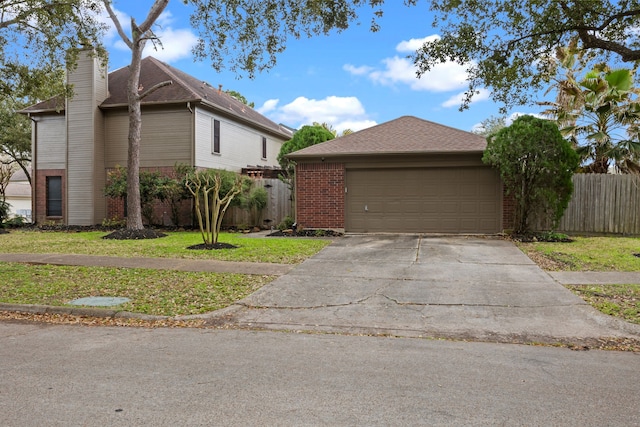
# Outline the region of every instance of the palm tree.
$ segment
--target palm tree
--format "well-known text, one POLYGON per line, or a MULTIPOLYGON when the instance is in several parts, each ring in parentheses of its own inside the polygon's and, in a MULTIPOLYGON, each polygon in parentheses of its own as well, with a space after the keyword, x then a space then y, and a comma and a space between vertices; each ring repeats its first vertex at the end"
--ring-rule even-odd
POLYGON ((557 82, 555 86, 558 92, 555 102, 540 103, 552 107, 543 113, 556 119, 563 135, 572 141, 583 162, 583 171, 591 173, 607 173, 610 166, 614 166, 623 173, 640 172, 640 140, 640 104, 637 98, 640 90, 633 85, 634 70, 626 69, 611 70, 605 63, 598 65, 586 73, 582 79, 577 80, 576 75, 581 71, 574 54, 565 52, 559 59, 563 66, 567 68, 565 79, 557 82))

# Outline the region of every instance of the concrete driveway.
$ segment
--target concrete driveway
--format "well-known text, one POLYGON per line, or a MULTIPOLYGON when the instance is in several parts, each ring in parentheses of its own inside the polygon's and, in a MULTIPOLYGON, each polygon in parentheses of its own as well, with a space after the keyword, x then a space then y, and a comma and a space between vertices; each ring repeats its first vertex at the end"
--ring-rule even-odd
POLYGON ((540 341, 547 342, 579 340, 606 337, 640 337, 640 327, 601 314, 566 289, 538 267, 512 243, 498 238, 466 237, 429 237, 414 235, 350 235, 337 240, 318 254, 226 311, 227 320, 238 325, 269 329, 419 336, 522 342, 540 341))

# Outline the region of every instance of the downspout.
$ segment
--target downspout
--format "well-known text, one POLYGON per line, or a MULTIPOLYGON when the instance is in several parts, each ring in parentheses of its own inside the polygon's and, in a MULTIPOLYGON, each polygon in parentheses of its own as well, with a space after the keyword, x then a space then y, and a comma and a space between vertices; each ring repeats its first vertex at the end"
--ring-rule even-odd
POLYGON ((37 215, 36 206, 36 195, 35 190, 37 187, 37 165, 36 161, 37 157, 37 151, 38 129, 37 125, 38 121, 33 118, 29 112, 28 117, 33 123, 32 142, 31 179, 31 204, 32 210, 31 221, 34 225, 36 222, 37 215))
MULTIPOLYGON (((186 105, 187 108, 191 114, 192 118, 191 123, 191 140, 190 149, 191 151, 190 156, 190 160, 191 166, 195 167, 195 154, 196 134, 195 136, 196 130, 196 116, 191 106, 190 102, 187 102, 186 105)), ((194 217, 195 208, 193 199, 192 198, 190 203, 191 221, 191 225, 193 226, 195 222, 194 217)))

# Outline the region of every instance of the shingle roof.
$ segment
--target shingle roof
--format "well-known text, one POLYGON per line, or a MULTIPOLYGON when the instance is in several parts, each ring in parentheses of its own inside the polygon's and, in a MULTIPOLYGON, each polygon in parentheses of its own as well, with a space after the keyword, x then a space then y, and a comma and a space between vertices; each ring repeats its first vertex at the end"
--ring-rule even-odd
MULTIPOLYGON (((160 88, 143 99, 142 105, 151 105, 192 102, 202 104, 214 110, 234 116, 238 119, 261 127, 276 133, 285 138, 291 137, 290 132, 221 90, 210 85, 182 71, 152 57, 146 57, 141 61, 140 84, 143 91, 165 81, 172 81, 171 85, 160 88)), ((127 107, 127 97, 126 90, 129 73, 129 67, 124 67, 109 73, 109 97, 99 106, 104 109, 127 107)), ((55 111, 55 98, 27 107, 21 112, 28 113, 37 113, 55 111)))
POLYGON ((485 138, 475 134, 411 116, 403 116, 397 119, 319 144, 308 147, 290 154, 291 158, 317 157, 387 154, 435 153, 448 153, 481 152, 487 147, 485 138))

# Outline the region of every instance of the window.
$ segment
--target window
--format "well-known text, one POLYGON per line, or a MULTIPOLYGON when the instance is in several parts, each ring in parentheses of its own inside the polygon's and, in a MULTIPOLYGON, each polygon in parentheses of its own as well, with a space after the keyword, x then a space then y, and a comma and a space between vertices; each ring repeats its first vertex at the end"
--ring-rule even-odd
POLYGON ((213 142, 212 153, 219 154, 220 152, 220 121, 214 119, 213 124, 213 142))
POLYGON ((55 216, 62 217, 62 181, 61 176, 47 176, 46 179, 46 216, 55 216))
POLYGON ((262 159, 267 159, 267 139, 266 137, 262 137, 262 159))

